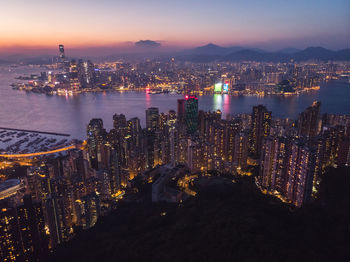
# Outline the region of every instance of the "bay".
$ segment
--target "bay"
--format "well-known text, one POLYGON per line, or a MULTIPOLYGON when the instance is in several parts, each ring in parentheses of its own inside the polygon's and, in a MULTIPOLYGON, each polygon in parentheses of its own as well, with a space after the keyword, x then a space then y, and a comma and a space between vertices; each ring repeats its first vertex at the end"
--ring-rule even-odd
MULTIPOLYGON (((177 106, 177 99, 183 98, 183 95, 173 94, 148 94, 141 92, 123 92, 84 93, 76 96, 51 96, 15 90, 9 86, 14 82, 22 82, 14 78, 21 75, 38 74, 42 71, 48 71, 44 68, 32 68, 25 66, 16 67, 0 66, 0 127, 5 127, 45 131, 71 134, 73 138, 85 139, 86 127, 91 118, 102 118, 108 131, 113 125, 112 117, 114 113, 125 114, 127 118, 139 117, 144 128, 145 122, 145 110, 149 107, 158 107, 161 112, 166 112, 171 109, 176 110, 177 106)), ((250 113, 254 105, 263 104, 272 112, 273 117, 283 117, 294 118, 315 100, 321 101, 321 111, 333 114, 350 114, 350 84, 343 81, 332 81, 321 85, 321 90, 290 97, 270 96, 261 97, 255 96, 241 96, 237 97, 226 95, 207 95, 199 96, 199 108, 206 111, 222 110, 224 118, 227 114, 250 113)))

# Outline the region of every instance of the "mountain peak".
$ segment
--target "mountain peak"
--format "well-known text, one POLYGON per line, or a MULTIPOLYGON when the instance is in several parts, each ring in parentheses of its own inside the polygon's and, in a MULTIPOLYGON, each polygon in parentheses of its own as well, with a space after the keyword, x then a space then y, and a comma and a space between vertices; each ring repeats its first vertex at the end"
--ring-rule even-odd
POLYGON ((222 47, 212 43, 207 43, 209 44, 202 46, 196 48, 222 48, 222 47))
POLYGON ((308 47, 303 50, 306 51, 331 51, 323 47, 317 46, 315 47, 308 47))

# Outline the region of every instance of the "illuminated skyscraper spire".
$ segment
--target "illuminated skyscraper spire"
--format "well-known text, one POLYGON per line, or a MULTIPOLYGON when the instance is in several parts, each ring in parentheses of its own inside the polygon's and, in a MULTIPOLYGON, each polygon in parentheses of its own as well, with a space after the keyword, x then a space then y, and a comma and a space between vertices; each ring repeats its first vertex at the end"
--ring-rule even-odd
POLYGON ((60 62, 62 62, 63 63, 65 59, 64 45, 60 44, 59 47, 59 52, 60 62))

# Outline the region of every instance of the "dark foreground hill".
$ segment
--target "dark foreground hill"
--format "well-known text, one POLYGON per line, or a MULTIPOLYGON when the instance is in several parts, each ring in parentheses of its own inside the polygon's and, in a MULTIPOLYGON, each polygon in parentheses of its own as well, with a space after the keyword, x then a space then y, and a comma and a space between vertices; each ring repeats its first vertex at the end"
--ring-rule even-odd
POLYGON ((319 199, 314 203, 301 209, 295 209, 269 196, 263 195, 257 191, 251 178, 242 178, 236 183, 223 182, 212 185, 201 186, 199 195, 181 205, 140 203, 124 203, 112 214, 100 220, 94 228, 80 233, 71 241, 59 247, 48 261, 85 261, 248 261, 349 261, 350 231, 350 169, 333 169, 325 177, 321 185, 319 199))

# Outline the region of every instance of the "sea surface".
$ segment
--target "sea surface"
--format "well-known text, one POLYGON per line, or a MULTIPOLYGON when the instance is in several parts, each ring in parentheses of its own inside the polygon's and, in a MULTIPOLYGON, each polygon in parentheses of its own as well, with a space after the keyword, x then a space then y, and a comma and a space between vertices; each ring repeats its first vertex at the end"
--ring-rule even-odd
MULTIPOLYGON (((7 66, 0 66, 0 127, 6 127, 71 134, 73 138, 85 139, 86 127, 91 118, 102 118, 107 131, 112 127, 112 117, 114 113, 125 114, 127 118, 138 117, 141 121, 141 126, 145 126, 145 110, 149 107, 158 107, 161 112, 166 112, 171 109, 176 110, 177 106, 177 99, 184 97, 178 94, 148 94, 141 92, 120 92, 86 93, 75 96, 51 96, 15 90, 9 84, 22 81, 14 78, 21 75, 39 74, 42 70, 47 72, 47 68, 33 68, 22 66, 14 68, 7 66)), ((271 96, 260 97, 256 96, 243 96, 235 97, 227 95, 207 95, 199 96, 199 108, 206 111, 220 109, 224 117, 228 114, 251 113, 253 105, 264 104, 272 113, 273 117, 283 117, 294 118, 315 100, 321 101, 321 109, 322 113, 343 114, 350 114, 350 83, 337 80, 322 84, 320 90, 289 97, 271 96)))

